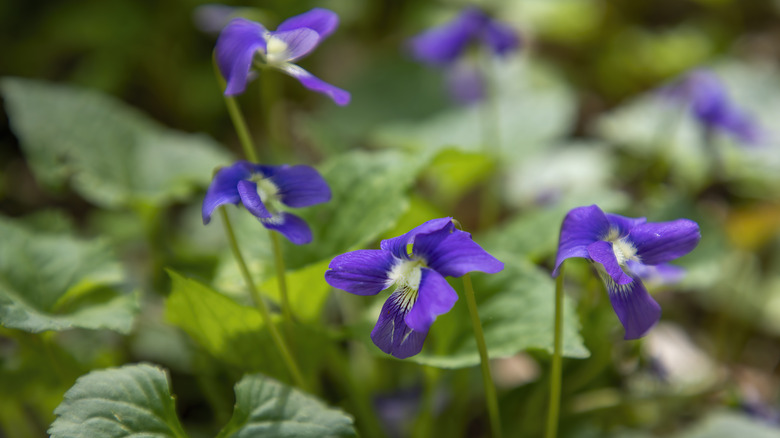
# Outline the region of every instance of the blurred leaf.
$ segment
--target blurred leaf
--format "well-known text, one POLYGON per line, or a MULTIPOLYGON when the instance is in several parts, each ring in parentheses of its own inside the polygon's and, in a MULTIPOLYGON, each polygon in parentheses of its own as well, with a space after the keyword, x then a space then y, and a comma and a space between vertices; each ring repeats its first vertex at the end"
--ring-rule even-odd
POLYGON ((460 151, 456 149, 444 149, 434 158, 426 174, 436 187, 436 193, 451 201, 462 195, 478 183, 484 180, 495 171, 495 163, 487 156, 481 153, 469 153, 460 151))
POLYGON ((320 171, 330 187, 334 196, 329 203, 300 211, 313 230, 315 244, 294 247, 289 244, 285 255, 289 266, 294 268, 326 259, 336 254, 361 247, 375 240, 385 231, 392 227, 408 207, 407 192, 426 163, 424 159, 392 151, 375 152, 354 152, 341 155, 325 163, 320 171))
POLYGON ((219 434, 217 438, 245 438, 261 436, 271 438, 294 437, 356 437, 352 418, 340 410, 329 408, 317 398, 264 376, 256 374, 246 376, 235 386, 236 400, 234 414, 230 421, 219 434))
POLYGON ((687 431, 673 436, 676 438, 730 438, 739 437, 762 438, 776 438, 780 435, 780 431, 776 428, 760 422, 747 416, 729 412, 722 411, 720 412, 710 412, 705 419, 698 424, 687 431))
POLYGON ((141 364, 90 372, 78 379, 75 385, 66 393, 63 401, 55 411, 57 418, 49 430, 52 438, 79 438, 137 436, 182 438, 187 436, 178 420, 166 373, 162 369, 149 365, 141 364))
MULTIPOLYGON (((330 258, 320 262, 286 273, 287 293, 294 316, 298 319, 305 321, 315 321, 319 319, 320 313, 329 294, 332 289, 324 280, 324 274, 330 262, 330 258)), ((268 296, 280 302, 281 298, 279 294, 278 277, 273 277, 261 285, 261 290, 268 296)))
POLYGON ((134 109, 110 97, 93 91, 16 78, 4 78, 0 85, 6 100, 6 108, 13 128, 36 176, 44 185, 57 188, 69 180, 76 191, 90 201, 105 207, 126 206, 135 202, 164 203, 190 195, 193 186, 207 186, 215 167, 231 160, 214 141, 204 135, 183 133, 165 128, 134 109))
POLYGON ((75 327, 94 329, 108 329, 128 334, 138 305, 136 295, 118 293, 111 286, 120 282, 122 277, 119 267, 105 244, 101 242, 80 240, 67 233, 49 233, 28 229, 5 218, 0 218, 0 234, 5 239, 0 247, 0 321, 4 326, 36 333, 48 330, 63 330, 75 327))

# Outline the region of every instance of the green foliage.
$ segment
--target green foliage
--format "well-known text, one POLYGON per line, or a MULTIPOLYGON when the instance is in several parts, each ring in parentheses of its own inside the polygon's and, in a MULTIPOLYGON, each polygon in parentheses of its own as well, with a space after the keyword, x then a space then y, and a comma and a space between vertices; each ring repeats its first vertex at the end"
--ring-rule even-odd
POLYGON ((290 387, 258 374, 246 376, 235 386, 236 402, 234 414, 227 426, 220 433, 217 438, 245 438, 261 436, 271 438, 296 437, 304 438, 337 437, 356 437, 351 418, 340 410, 329 408, 316 398, 290 387))
POLYGON ((77 380, 76 384, 66 392, 63 402, 55 411, 57 418, 49 430, 52 438, 70 438, 119 437, 134 436, 183 438, 187 436, 178 420, 165 371, 153 366, 142 364, 91 372, 77 380))
POLYGON ((138 305, 136 295, 120 293, 113 287, 122 280, 120 268, 110 251, 103 242, 81 240, 67 233, 33 230, 5 218, 0 218, 0 233, 3 237, 3 244, 0 248, 0 322, 3 326, 36 333, 48 330, 64 330, 75 327, 94 329, 103 328, 128 334, 138 305))
POLYGON ((218 165, 230 160, 214 141, 203 135, 184 133, 165 128, 137 111, 110 97, 92 91, 19 78, 4 78, 0 84, 12 126, 39 181, 52 188, 60 188, 67 180, 82 197, 101 206, 111 208, 131 205, 139 202, 161 204, 182 198, 191 193, 193 186, 205 186, 210 180, 212 170, 218 165))

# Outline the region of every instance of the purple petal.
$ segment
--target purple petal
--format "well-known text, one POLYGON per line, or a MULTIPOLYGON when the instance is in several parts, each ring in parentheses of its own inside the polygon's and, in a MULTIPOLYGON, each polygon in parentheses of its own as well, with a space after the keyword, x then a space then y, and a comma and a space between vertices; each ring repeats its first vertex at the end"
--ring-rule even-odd
POLYGON ((487 18, 482 12, 475 8, 467 8, 454 20, 441 26, 430 29, 413 38, 409 42, 412 54, 419 61, 437 65, 444 65, 452 62, 459 57, 471 39, 477 35, 487 18))
POLYGON ((645 335, 660 319, 661 309, 657 302, 650 296, 639 278, 634 278, 632 282, 624 285, 617 285, 607 277, 603 277, 608 290, 610 301, 614 310, 625 329, 625 340, 637 339, 645 335))
POLYGON ((242 203, 248 211, 256 217, 265 219, 273 217, 272 215, 267 209, 262 201, 257 189, 257 185, 254 181, 242 180, 237 183, 238 191, 242 203))
POLYGON ((427 262, 427 266, 444 276, 460 277, 472 271, 477 271, 489 273, 496 273, 502 270, 505 265, 488 253, 473 241, 469 233, 446 227, 431 233, 417 235, 413 247, 413 253, 424 258, 427 262))
POLYGON ((334 258, 329 265, 329 269, 325 274, 325 280, 331 286, 356 295, 374 295, 388 287, 388 275, 396 259, 389 252, 382 250, 357 250, 340 255, 334 258))
POLYGON ((372 341, 384 352, 397 358, 402 359, 416 355, 421 351, 427 332, 418 332, 409 327, 404 320, 409 310, 408 292, 404 289, 399 289, 392 293, 383 306, 376 325, 372 331, 371 336, 372 341))
POLYGON ((304 220, 297 216, 286 212, 276 213, 271 219, 261 219, 262 224, 269 229, 277 231, 294 244, 299 245, 310 243, 312 239, 312 234, 310 229, 304 220))
POLYGON ((478 68, 458 63, 447 71, 447 86, 450 94, 455 101, 462 104, 472 104, 480 102, 484 100, 486 92, 485 82, 482 73, 478 68))
POLYGON ((588 246, 593 243, 602 239, 609 231, 610 224, 606 216, 601 209, 595 205, 583 207, 577 207, 568 212, 562 223, 555 265, 552 276, 557 276, 561 265, 565 259, 573 257, 590 258, 588 251, 588 246))
POLYGON ((282 71, 295 78, 305 87, 311 90, 327 95, 337 104, 342 106, 347 105, 350 101, 351 97, 350 93, 323 81, 297 65, 291 64, 286 64, 279 67, 282 71))
POLYGON ((629 260, 627 263, 629 270, 644 281, 659 284, 672 284, 681 281, 685 274, 685 269, 669 264, 663 264, 651 266, 629 260))
POLYGON ((321 8, 316 8, 299 15, 288 18, 278 26, 277 31, 286 31, 304 28, 311 29, 319 34, 319 40, 323 39, 333 33, 338 26, 339 22, 339 17, 335 12, 321 8))
POLYGON ((611 228, 615 228, 619 231, 619 235, 622 237, 627 235, 631 229, 639 225, 643 224, 647 222, 646 218, 642 217, 638 218, 631 218, 615 214, 605 214, 608 220, 611 228))
POLYGON ((407 245, 414 243, 415 237, 420 234, 426 234, 441 230, 446 228, 450 232, 455 228, 450 217, 436 219, 430 220, 418 226, 406 233, 400 236, 394 238, 383 240, 380 244, 381 249, 391 252, 396 258, 403 259, 408 259, 407 245))
POLYGON ((458 299, 458 295, 445 279, 444 277, 434 270, 423 268, 422 270, 421 277, 417 299, 408 313, 405 318, 405 323, 416 332, 423 333, 427 333, 430 327, 437 317, 450 311, 458 299))
POLYGON ((510 26, 489 19, 485 25, 485 29, 482 36, 483 40, 492 50, 497 56, 504 56, 520 47, 520 40, 516 31, 510 26))
POLYGON ((667 262, 680 257, 690 252, 698 243, 701 237, 699 227, 697 223, 687 219, 679 219, 671 222, 649 223, 637 226, 630 231, 628 238, 634 245, 637 251, 637 255, 642 263, 648 265, 656 265, 667 262))
POLYGON ((305 28, 295 29, 296 30, 271 32, 272 37, 282 41, 287 45, 285 52, 285 58, 283 62, 294 61, 306 55, 317 46, 320 40, 320 36, 313 30, 305 28))
POLYGON ((623 285, 631 282, 633 279, 622 270, 617 260, 613 248, 612 242, 598 241, 589 245, 587 248, 589 256, 593 261, 601 264, 608 275, 619 285, 623 285))
POLYGON ((304 207, 326 202, 331 199, 331 191, 328 185, 316 169, 309 166, 301 165, 285 166, 258 166, 258 170, 277 187, 279 196, 282 203, 294 208, 304 207))
POLYGON ((266 44, 263 35, 266 30, 261 24, 241 18, 233 19, 222 31, 216 43, 215 51, 216 61, 221 73, 228 83, 224 95, 233 95, 240 94, 245 90, 254 56, 257 52, 266 50, 266 44))
POLYGON ((202 209, 202 218, 204 224, 208 224, 214 210, 221 205, 226 204, 238 204, 241 200, 237 188, 238 182, 251 176, 251 163, 244 161, 238 161, 234 165, 220 169, 215 175, 208 189, 203 202, 202 209))

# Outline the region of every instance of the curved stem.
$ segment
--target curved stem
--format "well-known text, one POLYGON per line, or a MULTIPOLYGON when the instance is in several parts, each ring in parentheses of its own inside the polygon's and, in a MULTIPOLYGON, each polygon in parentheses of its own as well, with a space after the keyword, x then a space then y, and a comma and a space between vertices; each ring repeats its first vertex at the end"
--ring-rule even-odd
POLYGON ((489 417, 494 437, 499 438, 502 436, 501 429, 501 423, 496 390, 492 380, 486 343, 478 313, 474 290, 470 276, 467 272, 463 277, 464 288, 469 312, 480 357, 480 362, 489 417))
POLYGON ((560 268, 559 274, 556 280, 555 303, 554 332, 554 348, 551 365, 550 388, 549 406, 548 410, 547 427, 545 438, 554 438, 557 434, 558 419, 559 415, 562 378, 562 332, 563 320, 562 322, 563 293, 564 263, 560 268))
MULTIPOLYGON (((237 133, 245 155, 248 160, 255 163, 259 163, 259 158, 250 135, 245 119, 234 97, 232 96, 227 96, 223 94, 224 99, 230 116, 237 133)), ((212 56, 215 74, 220 86, 220 90, 226 89, 226 82, 218 68, 215 58, 212 56)))
POLYGON ((268 229, 270 235, 273 249, 278 287, 281 300, 281 307, 285 320, 291 323, 294 320, 288 295, 285 266, 280 239, 278 233, 268 229))
POLYGON ((294 359, 284 341, 281 334, 271 319, 271 315, 267 307, 255 285, 244 259, 241 253, 231 224, 227 212, 224 207, 220 207, 220 211, 225 229, 231 249, 254 302, 270 332, 273 341, 281 355, 295 384, 302 389, 306 388, 302 375, 294 359))

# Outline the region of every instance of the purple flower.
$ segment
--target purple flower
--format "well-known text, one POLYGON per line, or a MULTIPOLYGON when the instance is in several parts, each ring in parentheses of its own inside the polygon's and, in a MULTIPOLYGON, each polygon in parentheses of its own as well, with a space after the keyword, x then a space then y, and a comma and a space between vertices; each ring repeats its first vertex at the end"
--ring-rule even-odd
POLYGON ((429 221, 398 237, 382 241, 380 250, 358 250, 335 257, 331 262, 325 276, 326 281, 332 286, 357 295, 374 295, 394 285, 394 290, 383 306, 377 323, 371 334, 372 341, 384 352, 401 359, 419 354, 430 327, 438 315, 448 312, 457 300, 457 294, 444 278, 448 276, 459 277, 471 271, 494 273, 503 270, 503 264, 485 251, 471 239, 471 234, 455 229, 451 218, 442 218, 429 221), (411 255, 408 248, 411 244, 411 255))
POLYGON ((454 20, 441 26, 430 29, 410 40, 410 48, 415 59, 428 64, 445 67, 449 70, 448 77, 448 85, 454 98, 461 103, 474 103, 484 98, 484 80, 479 70, 465 62, 459 61, 470 44, 480 44, 497 56, 502 57, 517 49, 520 45, 520 40, 516 32, 509 26, 493 20, 478 8, 468 6, 454 20))
POLYGON ((760 128, 756 122, 733 103, 728 96, 725 88, 714 72, 704 69, 698 69, 690 72, 675 83, 661 90, 664 95, 688 105, 695 118, 704 126, 709 129, 719 130, 728 133, 744 143, 753 144, 760 142, 763 135, 760 128))
POLYGON ((243 204, 248 211, 259 219, 266 228, 278 231, 294 244, 306 244, 312 240, 311 231, 306 223, 299 217, 279 209, 279 203, 294 208, 313 205, 329 201, 332 193, 326 182, 314 168, 301 165, 266 166, 238 160, 234 165, 220 169, 216 174, 206 193, 202 208, 203 224, 208 224, 215 209, 224 204, 243 204))
POLYGON ((698 224, 685 218, 668 222, 648 223, 645 218, 629 218, 612 214, 606 214, 595 205, 572 209, 567 215, 562 224, 558 251, 553 276, 557 276, 562 262, 571 257, 581 257, 593 262, 607 288, 612 306, 625 329, 625 339, 636 339, 644 336, 660 318, 661 308, 648 293, 640 279, 639 271, 645 274, 652 271, 647 267, 656 267, 655 273, 662 276, 675 273, 665 264, 690 252, 698 243, 701 237, 698 224))
POLYGON ((295 78, 306 88, 328 95, 339 105, 346 105, 350 100, 350 93, 325 82, 293 63, 308 54, 325 38, 335 31, 339 20, 337 15, 330 10, 315 8, 303 14, 289 18, 279 25, 276 31, 269 31, 259 23, 241 18, 234 19, 223 29, 217 41, 215 50, 217 64, 222 74, 227 80, 225 95, 234 95, 242 93, 246 87, 253 65, 260 68, 267 67, 278 69, 295 78))

